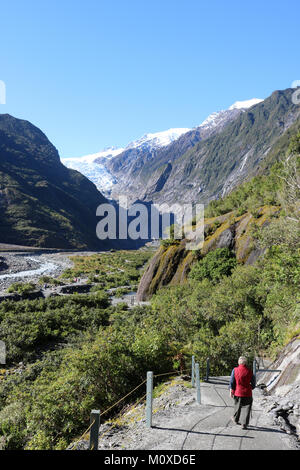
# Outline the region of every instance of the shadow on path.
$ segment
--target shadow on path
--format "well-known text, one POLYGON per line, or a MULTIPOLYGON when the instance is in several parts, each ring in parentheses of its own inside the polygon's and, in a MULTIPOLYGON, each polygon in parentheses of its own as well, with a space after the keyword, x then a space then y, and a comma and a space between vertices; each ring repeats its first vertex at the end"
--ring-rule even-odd
POLYGON ((214 377, 208 379, 210 380, 206 381, 206 379, 203 383, 203 384, 207 384, 224 385, 229 386, 230 382, 230 380, 228 379, 223 379, 213 378, 214 377))
POLYGON ((249 425, 248 427, 248 431, 269 432, 267 433, 277 433, 286 435, 286 433, 284 431, 271 428, 261 427, 249 425))
POLYGON ((255 438, 250 436, 244 435, 236 435, 217 433, 203 432, 184 429, 170 428, 155 426, 153 426, 153 429, 157 429, 167 431, 173 431, 184 432, 190 434, 205 435, 214 436, 218 436, 227 437, 238 438, 253 439, 255 438))

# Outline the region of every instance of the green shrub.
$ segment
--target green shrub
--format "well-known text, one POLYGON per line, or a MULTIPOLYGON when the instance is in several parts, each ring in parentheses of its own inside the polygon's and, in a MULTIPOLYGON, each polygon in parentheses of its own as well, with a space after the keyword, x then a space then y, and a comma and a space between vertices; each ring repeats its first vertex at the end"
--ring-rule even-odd
POLYGON ((9 286, 9 287, 7 290, 8 293, 17 293, 21 295, 29 293, 34 291, 36 288, 35 284, 34 284, 30 282, 26 283, 18 282, 9 286))
POLYGON ((210 252, 203 258, 192 266, 189 276, 190 278, 195 280, 200 281, 206 278, 214 282, 218 281, 224 276, 229 276, 237 264, 235 255, 227 248, 219 248, 215 250, 210 252))

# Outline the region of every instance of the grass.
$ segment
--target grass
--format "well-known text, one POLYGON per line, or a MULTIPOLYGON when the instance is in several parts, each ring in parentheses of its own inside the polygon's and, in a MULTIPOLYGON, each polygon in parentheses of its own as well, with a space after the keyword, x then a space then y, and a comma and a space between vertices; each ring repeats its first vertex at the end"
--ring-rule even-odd
POLYGON ((61 275, 61 279, 71 281, 75 278, 87 278, 91 281, 97 283, 103 289, 118 288, 122 286, 130 287, 137 284, 141 276, 143 267, 153 255, 153 249, 142 249, 137 251, 131 251, 123 250, 115 252, 103 253, 86 256, 71 256, 70 259, 73 263, 73 267, 68 269, 61 275))

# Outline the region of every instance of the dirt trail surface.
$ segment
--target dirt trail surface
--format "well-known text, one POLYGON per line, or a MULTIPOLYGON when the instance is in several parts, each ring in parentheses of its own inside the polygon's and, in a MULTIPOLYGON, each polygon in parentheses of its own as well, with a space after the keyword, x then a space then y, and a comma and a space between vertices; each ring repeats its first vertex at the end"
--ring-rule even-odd
POLYGON ((267 411, 265 407, 265 398, 259 388, 254 391, 254 402, 251 421, 247 430, 243 430, 241 426, 235 424, 230 420, 233 413, 233 401, 229 396, 228 383, 229 377, 220 377, 201 384, 201 406, 196 401, 196 390, 186 386, 186 382, 179 378, 171 382, 165 392, 153 401, 153 425, 151 429, 146 428, 145 419, 145 406, 141 405, 129 411, 118 421, 118 425, 111 429, 111 424, 107 423, 100 427, 99 449, 138 450, 261 450, 289 450, 298 448, 298 442, 293 436, 288 435, 275 425, 271 415, 267 411))

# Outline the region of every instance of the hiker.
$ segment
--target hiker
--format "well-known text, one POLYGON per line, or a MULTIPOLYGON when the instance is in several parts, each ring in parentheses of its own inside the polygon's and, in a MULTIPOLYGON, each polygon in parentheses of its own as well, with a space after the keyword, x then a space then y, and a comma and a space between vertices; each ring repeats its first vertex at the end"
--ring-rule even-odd
POLYGON ((252 390, 256 387, 255 378, 252 371, 247 367, 247 361, 245 357, 241 356, 238 360, 238 366, 232 370, 230 381, 230 395, 234 400, 234 414, 231 419, 236 424, 241 424, 243 429, 247 429, 249 423, 253 400, 252 395, 252 390))

